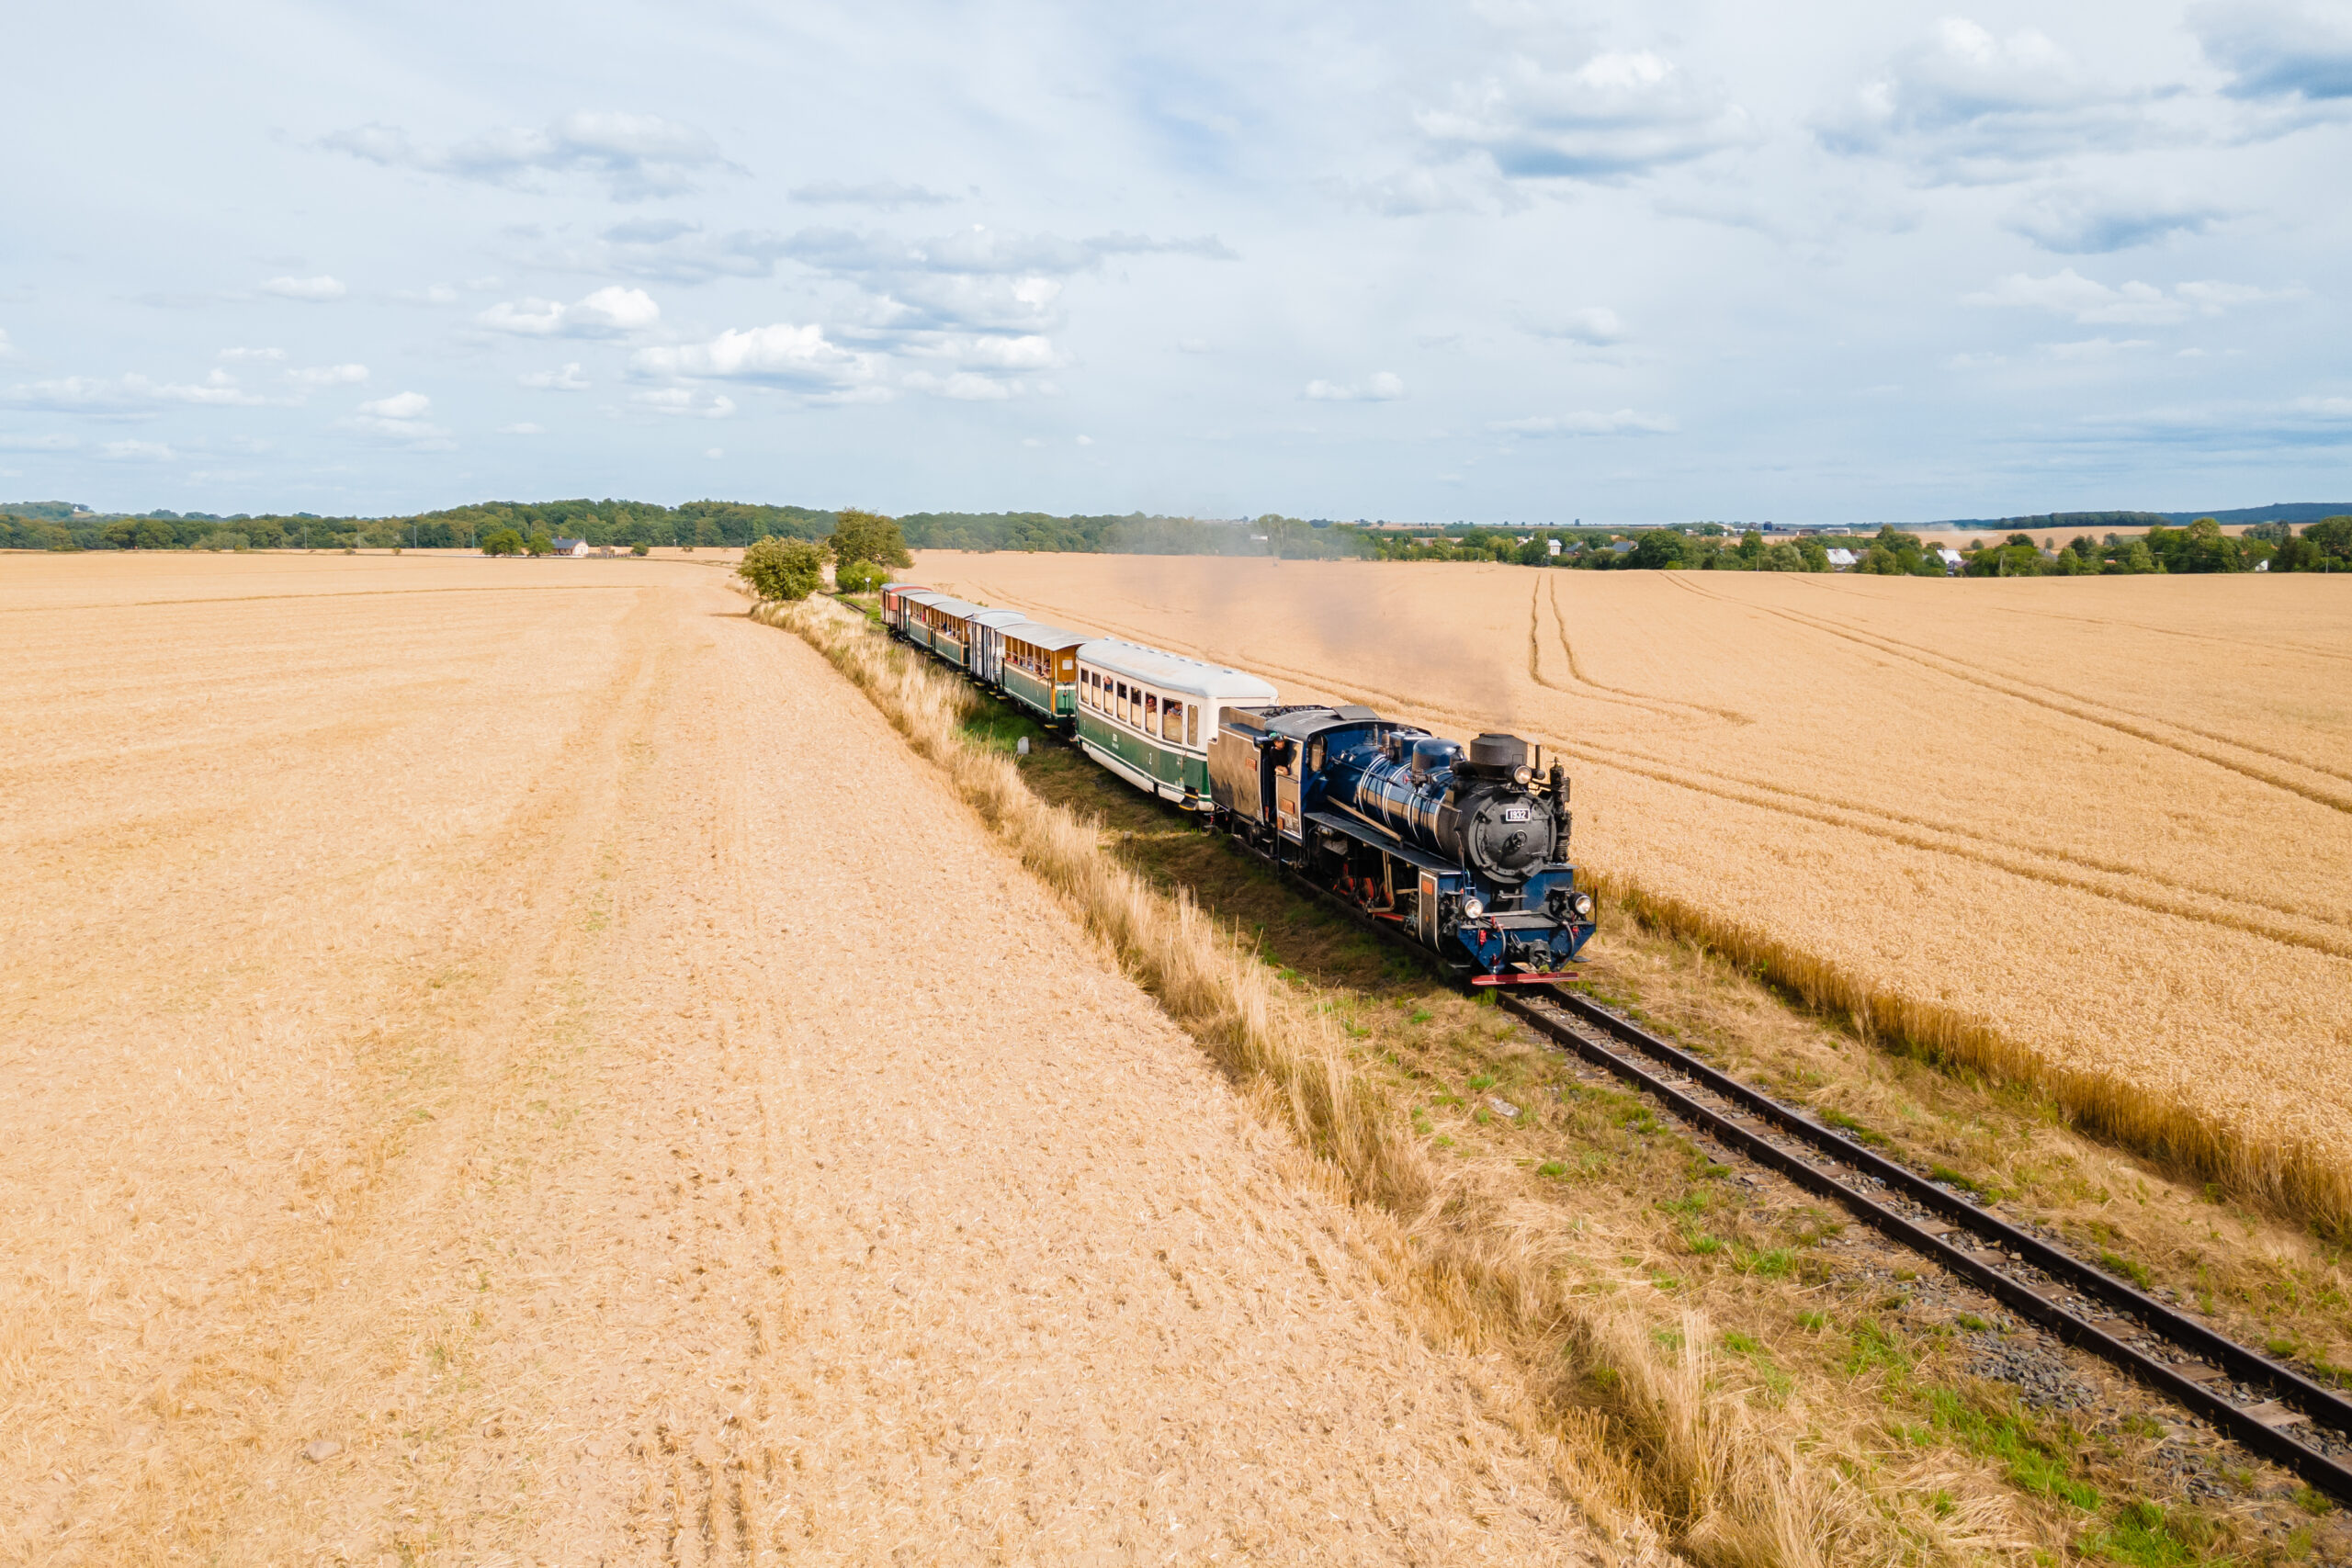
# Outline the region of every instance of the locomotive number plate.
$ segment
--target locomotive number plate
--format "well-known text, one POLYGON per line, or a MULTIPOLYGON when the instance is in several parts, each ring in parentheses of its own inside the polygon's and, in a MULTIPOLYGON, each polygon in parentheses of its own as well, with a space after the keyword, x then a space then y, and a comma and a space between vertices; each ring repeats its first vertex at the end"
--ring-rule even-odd
POLYGON ((1525 822, 1531 820, 1532 811, 1527 807, 1506 807, 1501 814, 1501 819, 1507 823, 1525 822))

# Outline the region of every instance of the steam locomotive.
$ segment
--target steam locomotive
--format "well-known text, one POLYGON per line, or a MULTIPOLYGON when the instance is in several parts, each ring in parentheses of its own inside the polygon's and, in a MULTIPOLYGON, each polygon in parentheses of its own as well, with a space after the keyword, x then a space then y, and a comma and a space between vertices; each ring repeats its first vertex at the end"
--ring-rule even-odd
POLYGON ((906 582, 883 586, 883 616, 888 631, 1069 735, 1088 757, 1132 785, 1193 812, 1284 871, 1403 934, 1478 985, 1553 980, 1593 935, 1594 905, 1566 857, 1572 824, 1566 771, 1518 736, 1487 732, 1464 745, 1357 705, 1283 705, 1275 689, 1258 676, 1125 640, 1049 628, 906 582))

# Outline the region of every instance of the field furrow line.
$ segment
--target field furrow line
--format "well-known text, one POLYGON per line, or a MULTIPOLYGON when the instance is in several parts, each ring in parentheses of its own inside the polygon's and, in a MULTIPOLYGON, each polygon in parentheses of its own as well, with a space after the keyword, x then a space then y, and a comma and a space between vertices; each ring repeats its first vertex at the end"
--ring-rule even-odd
MULTIPOLYGON (((2218 744, 2351 784, 2352 773, 2176 719, 2155 716, 1980 665, 1939 650, 1798 611, 1758 605, 1742 605, 1747 608, 1762 609, 1833 634, 1879 639, 1883 650, 1934 668, 1944 663, 1988 679, 2068 702, 2125 720, 2158 725, 2218 744)), ((1716 593, 1707 594, 1722 604, 1739 604, 1716 593)), ((1697 585, 1677 580, 1677 585, 1699 592, 1697 585)))
MULTIPOLYGON (((1759 605, 1737 604, 1739 608, 1779 618, 1911 662, 1930 672, 2121 734, 2264 784, 2335 811, 2352 813, 2352 797, 2301 783, 2256 765, 2240 761, 2209 749, 2178 741, 2133 721, 2105 716, 2051 694, 1979 673, 1963 667, 1946 668, 1941 656, 1924 656, 1845 627, 1809 622, 1799 614, 1759 605)), ((1668 581, 1696 595, 1724 604, 1732 604, 1680 580, 1680 574, 1665 574, 1668 581)))

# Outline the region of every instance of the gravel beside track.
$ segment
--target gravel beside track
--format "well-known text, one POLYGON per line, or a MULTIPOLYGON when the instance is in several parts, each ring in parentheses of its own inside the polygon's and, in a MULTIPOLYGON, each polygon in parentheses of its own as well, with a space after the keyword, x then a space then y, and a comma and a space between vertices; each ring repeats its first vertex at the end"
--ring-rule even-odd
POLYGON ((0 930, 0 1562, 570 1562, 1602 1560, 1479 1362, 1425 1344, 1382 1287, 1377 1247, 1141 993, 1094 953, 1071 919, 805 644, 747 622, 712 570, 659 563, 358 558, 9 560, 0 588, 7 691, 0 930))

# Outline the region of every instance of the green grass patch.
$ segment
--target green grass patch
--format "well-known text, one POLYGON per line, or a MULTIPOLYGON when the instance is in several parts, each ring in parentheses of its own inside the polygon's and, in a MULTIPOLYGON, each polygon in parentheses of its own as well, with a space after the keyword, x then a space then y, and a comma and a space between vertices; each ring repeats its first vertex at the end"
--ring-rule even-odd
POLYGON ((2130 1280, 2141 1290, 2145 1291, 2153 1288, 2153 1273, 2146 1265, 2109 1251, 2102 1250, 2099 1255, 2099 1264, 2109 1272, 2130 1280))
POLYGON ((2095 1487, 2074 1478, 2065 1457, 2013 1413, 1981 1408, 1952 1389, 1926 1390, 1928 1413, 1933 1425, 1972 1453, 2001 1461, 2010 1483, 2030 1494, 2058 1499, 2087 1512, 2097 1508, 2100 1498, 2095 1487))
POLYGON ((1867 1145, 1883 1146, 1889 1142, 1883 1135, 1871 1129, 1846 1112, 1834 1109, 1828 1109, 1820 1113, 1822 1120, 1829 1125, 1846 1133, 1858 1141, 1867 1145))
POLYGON ((2132 1568, 2170 1568, 2174 1565, 2215 1561, 2211 1553, 2218 1533, 2211 1522, 2195 1513, 2183 1509, 2165 1510, 2151 1501, 2136 1500, 2122 1506, 2106 1526, 2087 1532, 2076 1540, 2077 1551, 2132 1568))

